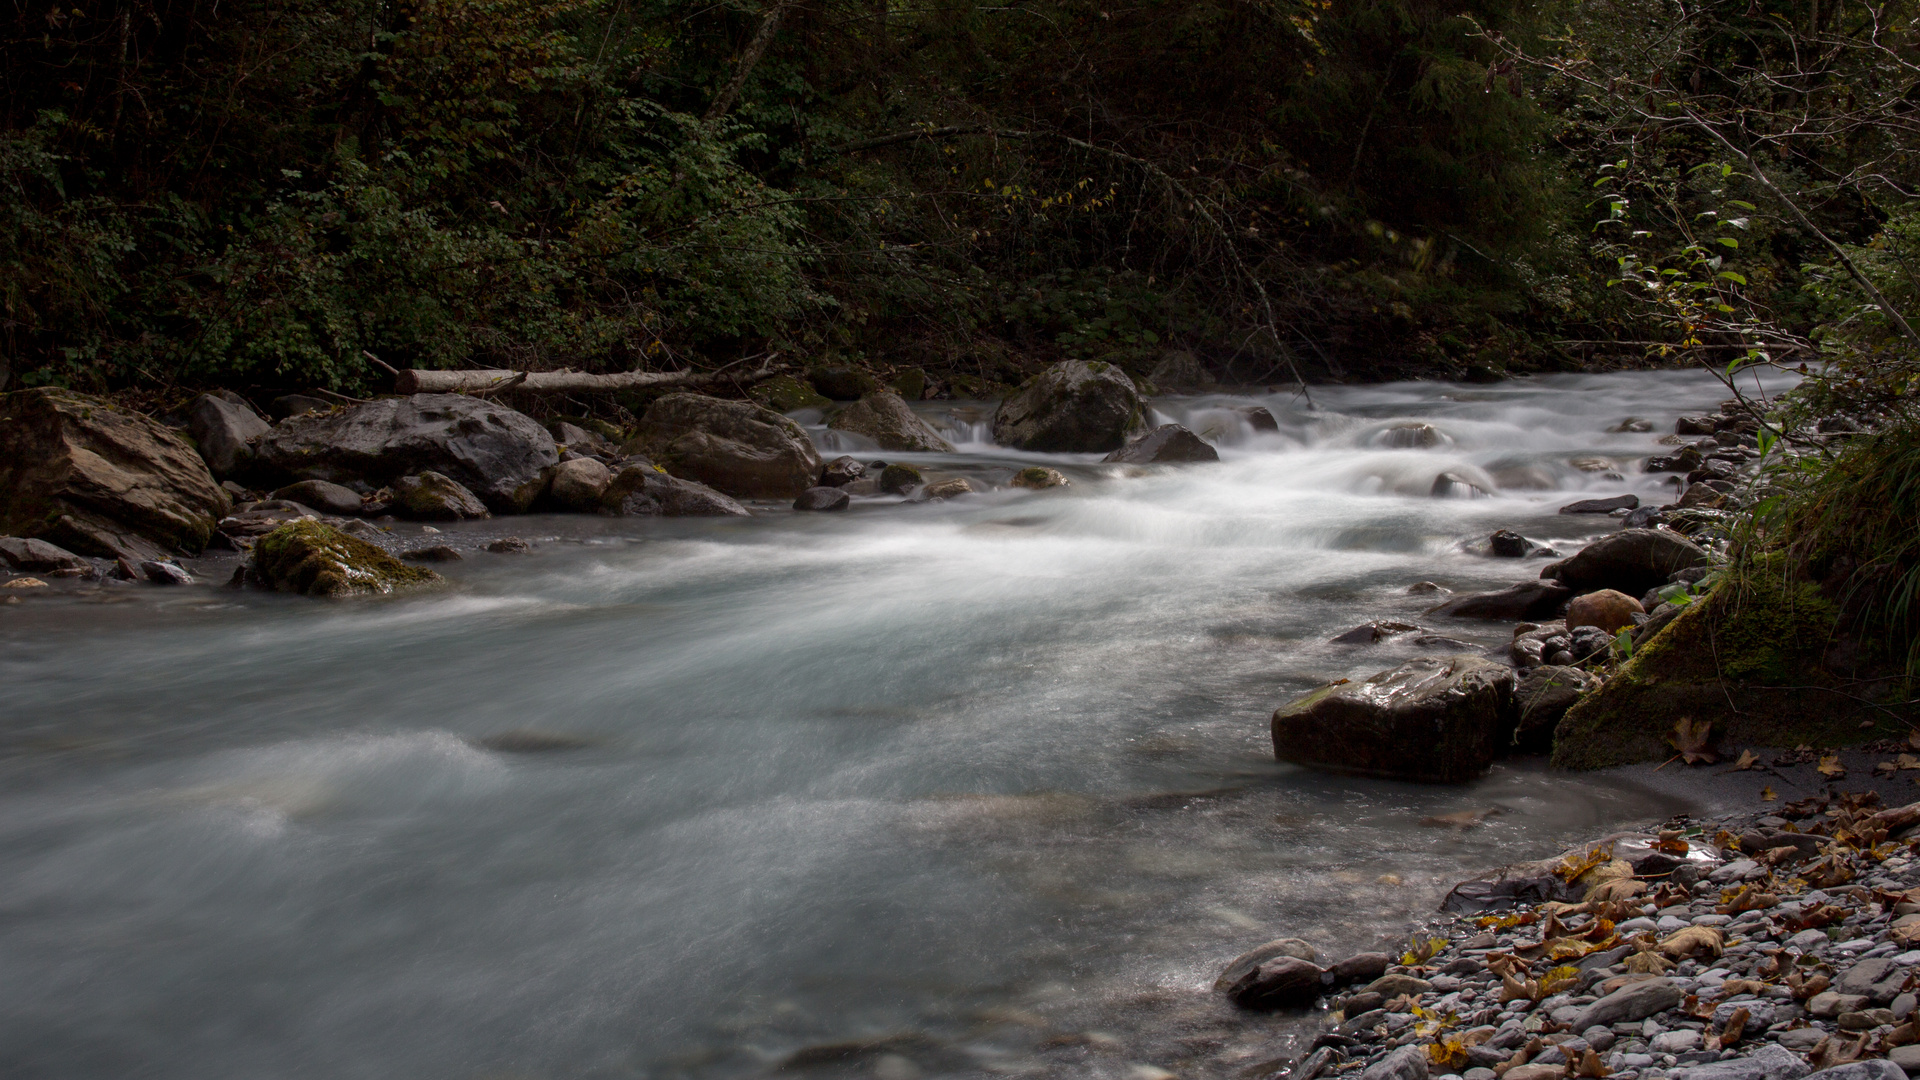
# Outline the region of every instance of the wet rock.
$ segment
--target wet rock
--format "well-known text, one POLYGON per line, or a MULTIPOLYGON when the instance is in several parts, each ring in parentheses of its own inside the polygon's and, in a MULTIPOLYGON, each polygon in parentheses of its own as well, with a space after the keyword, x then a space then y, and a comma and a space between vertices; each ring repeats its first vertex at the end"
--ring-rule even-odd
POLYGON ((1710 435, 1714 433, 1716 425, 1721 418, 1717 416, 1709 416, 1681 417, 1676 421, 1675 434, 1686 436, 1691 435, 1710 435))
POLYGON ((485 550, 495 554, 523 554, 531 552, 534 546, 531 542, 519 537, 510 536, 497 539, 487 544, 485 550))
POLYGON ((1389 620, 1379 620, 1342 632, 1329 640, 1334 644, 1373 644, 1400 635, 1421 632, 1425 629, 1417 625, 1389 620))
POLYGON ((1686 538, 1660 529, 1627 529, 1597 539, 1572 557, 1544 566, 1540 577, 1555 580, 1580 592, 1611 589, 1634 597, 1667 583, 1674 572, 1711 563, 1711 556, 1686 538))
POLYGON ((266 587, 282 592, 321 597, 384 594, 440 582, 444 579, 430 571, 408 566, 378 547, 318 521, 306 520, 288 523, 261 538, 254 548, 251 567, 256 579, 266 587))
POLYGON ((401 557, 407 561, 418 562, 451 562, 464 561, 464 557, 453 547, 443 544, 408 550, 402 553, 401 557))
POLYGON ((1543 665, 1524 669, 1517 675, 1514 693, 1517 716, 1514 745, 1527 751, 1539 753, 1550 750, 1554 727, 1583 694, 1597 687, 1599 679, 1578 668, 1565 666, 1543 665))
POLYGON ((747 509, 732 498, 703 484, 670 475, 650 463, 624 465, 615 474, 602 495, 600 503, 601 512, 610 516, 749 516, 747 509))
POLYGON ((46 588, 51 588, 47 582, 31 576, 12 578, 4 582, 0 582, 0 588, 22 590, 46 588))
POLYGON ((1107 455, 1102 461, 1111 463, 1146 464, 1209 462, 1219 460, 1218 451, 1185 427, 1170 424, 1158 427, 1129 441, 1124 447, 1107 455))
POLYGON ((1217 979, 1214 988, 1216 992, 1228 992, 1233 985, 1251 972, 1261 964, 1280 957, 1289 957, 1312 963, 1318 959, 1311 944, 1297 938, 1281 938, 1266 943, 1241 955, 1228 964, 1217 979))
POLYGON ((188 429, 195 441, 201 456, 214 476, 222 478, 243 475, 251 469, 254 457, 253 443, 270 430, 269 424, 246 405, 216 394, 202 394, 188 408, 188 429))
POLYGON ((1142 405, 1134 383, 1118 367, 1100 362, 1065 361, 1052 365, 1002 400, 993 417, 993 436, 996 443, 1018 449, 1047 452, 1110 452, 1124 445, 1128 433, 1141 425, 1142 405))
POLYGON ((794 498, 814 484, 823 466, 805 430, 789 418, 749 402, 732 401, 695 394, 670 394, 650 405, 625 453, 644 452, 674 476, 699 482, 735 498, 794 498))
POLYGON ((486 505, 471 491, 450 477, 430 470, 418 474, 402 477, 394 482, 394 509, 406 517, 417 520, 462 520, 491 517, 486 505))
POLYGON ((1069 479, 1055 469, 1040 466, 1032 466, 1020 470, 1010 479, 1010 484, 1015 487, 1032 490, 1040 490, 1071 485, 1069 479))
POLYGON ((1503 529, 1494 532, 1489 538, 1489 549, 1494 556, 1512 558, 1524 557, 1534 550, 1535 545, 1520 534, 1503 529))
POLYGON ((1625 433, 1650 433, 1653 429, 1653 422, 1644 418, 1628 417, 1617 424, 1607 429, 1608 433, 1620 434, 1625 433))
POLYGON ((864 464, 849 456, 840 456, 826 463, 822 470, 817 486, 836 488, 844 486, 862 478, 867 470, 864 464))
POLYGON ((981 490, 975 483, 965 478, 952 478, 928 484, 920 493, 923 498, 928 500, 953 498, 968 494, 976 493, 981 490))
MULTIPOLYGON (((1334 964, 1328 970, 1335 985, 1359 983, 1374 983, 1384 977, 1393 960, 1388 954, 1375 952, 1355 954, 1334 964)), ((1362 994, 1380 994, 1384 997, 1391 997, 1371 984, 1362 994)))
POLYGON ((1227 986, 1226 993, 1237 1004, 1245 1008, 1269 1010, 1310 1005, 1321 994, 1323 969, 1314 963, 1291 956, 1281 955, 1262 962, 1240 976, 1227 986))
POLYGON ((195 579, 186 569, 169 560, 148 560, 140 563, 139 567, 142 577, 151 583, 165 585, 189 585, 194 583, 195 579))
POLYGON ((576 736, 530 729, 516 729, 478 738, 472 741, 479 747, 499 753, 545 753, 583 749, 594 745, 591 740, 576 736))
POLYGON ((1162 355, 1147 377, 1154 386, 1166 391, 1189 390, 1204 390, 1217 384, 1215 379, 1192 353, 1184 350, 1170 350, 1162 355))
POLYGON ((872 375, 857 368, 846 366, 830 366, 816 369, 807 373, 807 380, 819 394, 836 401, 854 401, 877 390, 878 384, 872 375))
POLYGON ((1249 405, 1237 407, 1236 411, 1246 418, 1251 428, 1256 432, 1279 432, 1278 420, 1266 406, 1249 405))
POLYGON ((887 392, 873 392, 834 414, 827 424, 830 429, 847 432, 871 439, 884 451, 952 452, 953 447, 916 414, 899 395, 887 392))
POLYGON ((1569 1024, 1573 1030, 1584 1030, 1590 1027, 1643 1020, 1681 1004, 1685 995, 1672 979, 1656 978, 1625 985, 1585 1007, 1569 1024))
POLYGON ((1636 495, 1630 493, 1608 498, 1582 500, 1561 507, 1558 512, 1564 514, 1609 514, 1618 510, 1633 510, 1639 507, 1640 501, 1636 495))
POLYGON ((1434 426, 1424 423, 1405 423, 1391 426, 1381 431, 1373 440, 1376 445, 1389 448, 1431 448, 1442 444, 1446 439, 1434 426))
POLYGON ((879 482, 881 491, 890 494, 907 494, 924 482, 924 477, 920 470, 911 465, 898 463, 887 465, 882 469, 879 482))
POLYGON ((793 510, 808 512, 825 512, 846 510, 850 505, 851 497, 843 488, 822 486, 808 489, 799 496, 793 504, 793 510))
POLYGON ((0 560, 13 570, 22 572, 86 574, 94 571, 93 563, 56 545, 42 540, 18 537, 0 537, 0 560))
POLYGON ((1365 987, 1365 992, 1379 994, 1388 1001, 1403 995, 1420 995, 1432 990, 1432 984, 1426 980, 1402 973, 1382 974, 1365 987))
POLYGON ((548 490, 548 496, 552 503, 566 509, 581 512, 590 512, 598 509, 613 478, 612 470, 594 458, 576 458, 560 463, 554 468, 548 490))
POLYGON ((1574 595, 1574 590, 1554 581, 1529 581, 1495 592, 1459 596, 1432 609, 1427 613, 1455 617, 1513 621, 1554 617, 1574 595))
POLYGON ((1491 493, 1478 485, 1454 472, 1442 472, 1436 477, 1429 490, 1430 497, 1439 498, 1464 498, 1468 499, 1489 497, 1491 493))
POLYGON ((1411 1045, 1396 1050, 1381 1060, 1367 1067, 1360 1075, 1360 1080, 1429 1080, 1429 1061, 1427 1053, 1423 1046, 1411 1045))
POLYGON ((1329 771, 1439 782, 1461 782, 1483 773, 1512 735, 1512 670, 1477 656, 1417 659, 1358 683, 1344 681, 1314 690, 1275 711, 1270 729, 1277 759, 1329 771))
POLYGON ((146 417, 122 410, 102 399, 54 388, 38 388, 0 395, 0 534, 44 540, 78 554, 141 561, 158 558, 169 551, 194 555, 204 549, 231 503, 199 454, 167 428, 146 417))
POLYGON ((1612 589, 1605 589, 1576 596, 1568 605, 1565 621, 1570 630, 1585 626, 1595 627, 1609 634, 1617 633, 1621 629, 1635 625, 1633 615, 1644 613, 1644 608, 1638 600, 1612 589))
POLYGON ((336 516, 355 516, 361 512, 362 498, 358 492, 341 485, 319 480, 306 480, 272 491, 271 498, 296 502, 324 514, 336 516))
POLYGON ((1452 591, 1430 581, 1422 581, 1409 586, 1406 591, 1410 595, 1428 595, 1445 594, 1452 591))

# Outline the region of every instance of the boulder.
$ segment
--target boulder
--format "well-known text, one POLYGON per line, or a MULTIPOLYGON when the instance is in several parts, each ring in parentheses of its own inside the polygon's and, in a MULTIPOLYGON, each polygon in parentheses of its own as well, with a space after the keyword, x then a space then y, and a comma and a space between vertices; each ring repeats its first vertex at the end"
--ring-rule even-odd
POLYGON ((821 486, 807 489, 796 500, 793 505, 793 510, 807 512, 820 512, 843 511, 850 506, 851 496, 843 488, 821 486))
POLYGON ((1191 352, 1183 350, 1171 350, 1162 355, 1147 377, 1149 382, 1161 390, 1200 390, 1210 388, 1216 384, 1216 380, 1191 352))
POLYGON ((251 569, 255 581, 276 591, 321 597, 385 594, 440 582, 444 579, 429 570, 408 566, 381 548, 318 521, 305 520, 288 523, 261 538, 254 548, 251 569))
POLYGON ((663 396, 649 407, 625 453, 645 453, 674 476, 703 484, 734 498, 791 499, 813 486, 823 467, 818 454, 801 425, 785 416, 750 402, 726 400, 699 394, 680 393, 663 396))
POLYGON ((1500 591, 1459 596, 1429 610, 1428 614, 1496 620, 1534 620, 1554 617, 1575 594, 1572 589, 1553 581, 1530 581, 1520 583, 1500 591))
POLYGON ((432 470, 402 477, 394 482, 394 509, 406 517, 418 520, 458 520, 486 518, 490 516, 487 507, 475 494, 453 479, 432 470))
POLYGON ((1323 969, 1312 962, 1287 955, 1280 955, 1261 963, 1242 974, 1226 987, 1226 993, 1237 1004, 1245 1008, 1270 1010, 1310 1005, 1321 994, 1323 969))
POLYGON ((254 457, 253 442, 270 431, 270 426, 248 406, 214 394, 202 394, 188 408, 188 428, 196 443, 201 456, 214 476, 222 478, 243 475, 251 469, 254 457))
POLYGON ((362 499, 358 492, 344 486, 321 480, 307 480, 283 487, 271 493, 271 498, 296 502, 325 514, 337 516, 353 516, 361 513, 362 499))
POLYGON ((854 401, 876 390, 878 385, 873 376, 857 368, 845 366, 830 366, 816 369, 808 373, 808 380, 819 394, 836 401, 854 401))
POLYGON ((54 388, 38 388, 0 395, 0 534, 45 540, 79 554, 144 561, 172 551, 192 554, 203 550, 231 503, 198 454, 174 433, 149 418, 123 410, 102 399, 54 388))
POLYGON ((1318 959, 1311 945, 1299 938, 1281 938, 1266 943, 1241 955, 1228 964, 1216 981, 1214 988, 1216 992, 1226 992, 1237 982, 1262 963, 1282 956, 1313 962, 1318 959))
POLYGON ((1377 643, 1400 635, 1423 632, 1424 628, 1417 625, 1390 620, 1377 620, 1343 632, 1329 639, 1331 643, 1364 645, 1377 643))
POLYGON ((841 487, 863 478, 866 473, 866 465, 849 456, 844 456, 833 459, 824 466, 819 478, 818 486, 831 487, 841 487))
POLYGON ((1063 361, 1052 365, 1003 399, 993 417, 993 438, 998 444, 1024 450, 1048 452, 1110 452, 1124 445, 1127 435, 1142 424, 1143 408, 1133 381, 1120 368, 1101 362, 1063 361))
POLYGON ((1238 407, 1236 411, 1246 418, 1253 431, 1260 432, 1279 432, 1279 426, 1275 415, 1265 406, 1250 405, 1238 407))
POLYGON ((1385 953, 1369 952, 1353 955, 1334 964, 1328 970, 1335 985, 1370 983, 1383 977, 1393 962, 1392 957, 1385 953))
POLYGON ((1558 512, 1562 514, 1608 514, 1618 510, 1633 510, 1639 508, 1640 502, 1637 496, 1629 493, 1609 498, 1582 500, 1561 507, 1558 512))
POLYGON ((749 396, 758 403, 774 411, 785 414, 808 408, 823 409, 832 406, 832 400, 817 393, 811 385, 792 376, 782 374, 757 385, 749 391, 749 396))
POLYGON ((1123 447, 1107 455, 1102 461, 1110 463, 1143 464, 1207 462, 1219 461, 1219 455, 1212 446, 1184 427, 1170 424, 1157 427, 1131 440, 1123 447))
POLYGON ((1653 430, 1653 422, 1643 418, 1629 417, 1606 429, 1608 433, 1620 434, 1625 433, 1647 433, 1653 430))
POLYGON ((1464 782, 1484 772, 1509 741, 1513 725, 1513 671, 1504 665, 1468 654, 1448 657, 1417 659, 1359 682, 1340 681, 1311 692, 1278 709, 1270 722, 1276 759, 1334 772, 1434 782, 1464 782))
POLYGON ((1630 596, 1639 596, 1656 587, 1667 583, 1675 572, 1711 563, 1707 552, 1680 535, 1665 530, 1642 528, 1624 530, 1599 538, 1568 559, 1557 561, 1543 568, 1540 577, 1555 580, 1579 592, 1612 589, 1630 596))
POLYGON ((1633 615, 1645 613, 1641 602, 1616 590, 1604 589, 1575 597, 1567 606, 1565 622, 1569 630, 1581 627, 1595 627, 1609 634, 1617 633, 1620 629, 1634 625, 1633 615))
POLYGON ((1435 498, 1462 498, 1469 499, 1489 497, 1491 493, 1484 488, 1454 472, 1443 472, 1438 474, 1429 489, 1429 496, 1435 498))
POLYGON ((21 572, 58 574, 65 573, 90 573, 93 569, 93 563, 51 543, 42 540, 18 537, 0 537, 0 558, 13 570, 21 572))
POLYGON ((568 510, 590 512, 599 509, 602 499, 614 476, 603 463, 591 458, 578 458, 562 462, 554 468, 547 496, 555 504, 568 510))
POLYGON ((451 394, 419 394, 404 398, 384 399, 322 413, 297 415, 279 423, 256 444, 260 464, 292 477, 387 487, 403 476, 431 471, 449 478, 478 496, 494 513, 523 513, 543 489, 547 470, 559 461, 553 437, 537 422, 523 414, 479 399, 451 394))
POLYGON ((1375 436, 1374 441, 1376 445, 1389 448, 1427 448, 1440 445, 1446 439, 1435 427, 1425 423, 1402 423, 1384 429, 1375 436))
POLYGON ((884 466, 879 479, 879 485, 882 492, 890 494, 906 494, 925 481, 923 475, 917 468, 910 465, 897 463, 884 466))
POLYGON ((1520 534, 1503 529, 1494 532, 1489 538, 1489 550, 1494 556, 1508 558, 1523 558, 1535 549, 1535 545, 1520 534))
POLYGON ((922 498, 930 500, 939 499, 947 499, 978 492, 982 489, 973 482, 965 478, 951 478, 928 484, 921 492, 922 498))
POLYGON ((1070 480, 1057 470, 1041 466, 1030 466, 1019 471, 1009 480, 1010 486, 1032 490, 1042 490, 1054 487, 1070 486, 1070 480))
POLYGON ((1514 692, 1517 719, 1513 745, 1529 752, 1539 753, 1550 750, 1553 732, 1560 720, 1582 695, 1598 686, 1599 679, 1575 666, 1541 665, 1523 669, 1517 673, 1514 692))
POLYGON ((613 516, 750 516, 745 507, 730 497, 705 485, 670 475, 649 463, 628 464, 617 471, 601 496, 601 513, 613 516))
POLYGON ((925 452, 952 452, 954 448, 913 411, 900 396, 887 392, 873 392, 865 395, 853 404, 834 414, 827 425, 831 430, 843 431, 871 439, 882 449, 890 451, 925 452))

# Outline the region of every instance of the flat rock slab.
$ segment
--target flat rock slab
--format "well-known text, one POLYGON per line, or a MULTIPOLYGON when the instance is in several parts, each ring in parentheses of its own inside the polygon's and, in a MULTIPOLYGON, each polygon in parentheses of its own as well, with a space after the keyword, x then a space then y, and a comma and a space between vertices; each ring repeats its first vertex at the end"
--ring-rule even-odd
POLYGON ((1509 740, 1513 728, 1512 669, 1479 656, 1460 655, 1417 659, 1359 682, 1343 680, 1302 696, 1276 710, 1270 723, 1276 759, 1327 771, 1434 782, 1463 782, 1483 773, 1509 740))
POLYGON ((1587 1006, 1571 1023, 1572 1030, 1583 1031, 1595 1026, 1607 1026, 1618 1023, 1639 1021, 1679 1005, 1685 996, 1673 980, 1656 978, 1626 985, 1587 1006))

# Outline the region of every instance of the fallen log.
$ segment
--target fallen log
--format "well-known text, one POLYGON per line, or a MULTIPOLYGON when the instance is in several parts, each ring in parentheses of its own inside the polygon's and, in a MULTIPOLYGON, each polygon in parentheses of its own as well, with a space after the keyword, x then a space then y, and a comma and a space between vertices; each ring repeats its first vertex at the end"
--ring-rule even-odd
POLYGON ((744 383, 761 381, 785 367, 770 361, 751 372, 737 372, 724 369, 711 372, 626 372, 596 374, 568 371, 524 372, 501 369, 457 370, 403 369, 395 377, 395 391, 402 394, 429 393, 481 393, 509 389, 519 393, 606 392, 665 386, 694 386, 738 381, 744 383))

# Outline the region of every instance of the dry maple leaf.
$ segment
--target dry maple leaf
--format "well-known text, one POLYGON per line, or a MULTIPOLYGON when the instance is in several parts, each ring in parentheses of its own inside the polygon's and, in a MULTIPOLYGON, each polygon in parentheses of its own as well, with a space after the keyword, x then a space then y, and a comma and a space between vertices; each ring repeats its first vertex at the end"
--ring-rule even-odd
POLYGON ((1847 771, 1845 767, 1833 753, 1822 756, 1815 770, 1821 775, 1833 779, 1837 779, 1845 776, 1847 771))
POLYGON ((1583 1052, 1578 1061, 1570 1066, 1569 1075, 1575 1078, 1586 1078, 1586 1080, 1599 1080, 1612 1074, 1611 1070, 1607 1068, 1598 1055, 1590 1048, 1583 1052))
POLYGON ((1682 717, 1676 721, 1671 743, 1688 765, 1716 762, 1717 756, 1711 748, 1711 722, 1682 717))
POLYGON ((1760 766, 1760 758, 1750 750, 1743 750, 1733 767, 1732 771, 1744 771, 1756 769, 1760 766))
MULTIPOLYGON (((1770 802, 1778 799, 1777 793, 1769 786, 1764 786, 1760 794, 1761 800, 1770 802)), ((1916 782, 1920 782, 1920 778, 1916 778, 1916 782)))

